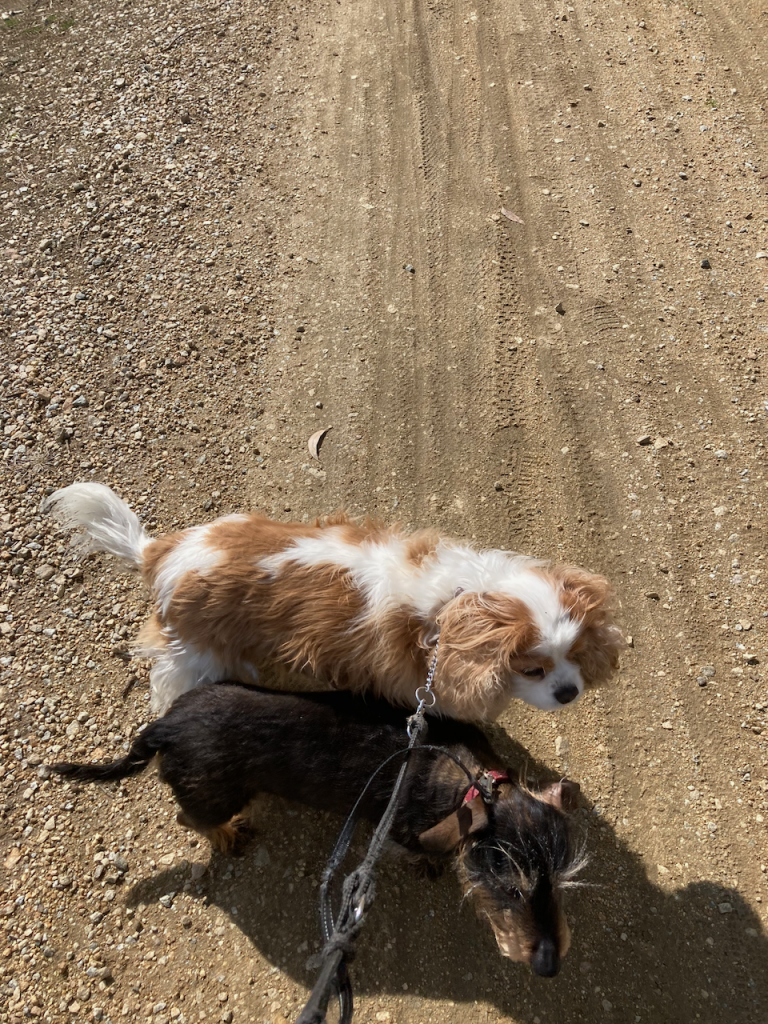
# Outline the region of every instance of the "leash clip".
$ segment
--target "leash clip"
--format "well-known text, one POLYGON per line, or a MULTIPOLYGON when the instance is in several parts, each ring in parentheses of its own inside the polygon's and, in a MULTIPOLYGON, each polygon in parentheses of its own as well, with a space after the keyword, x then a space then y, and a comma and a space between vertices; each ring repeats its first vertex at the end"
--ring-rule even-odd
POLYGON ((508 773, 495 770, 486 770, 476 777, 472 785, 465 795, 463 802, 465 804, 470 802, 479 795, 485 804, 489 805, 493 803, 495 790, 497 786, 504 782, 510 782, 508 773))
POLYGON ((476 785, 485 804, 489 804, 493 802, 494 788, 497 780, 487 772, 484 772, 481 777, 477 780, 476 785))

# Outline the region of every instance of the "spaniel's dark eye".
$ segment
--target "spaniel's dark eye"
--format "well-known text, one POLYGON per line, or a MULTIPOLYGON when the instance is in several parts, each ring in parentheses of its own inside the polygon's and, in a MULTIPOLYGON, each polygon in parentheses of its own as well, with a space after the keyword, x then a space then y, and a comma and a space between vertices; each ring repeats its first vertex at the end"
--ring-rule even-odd
POLYGON ((521 674, 526 677, 531 679, 540 680, 544 678, 545 674, 543 667, 524 669, 521 674))

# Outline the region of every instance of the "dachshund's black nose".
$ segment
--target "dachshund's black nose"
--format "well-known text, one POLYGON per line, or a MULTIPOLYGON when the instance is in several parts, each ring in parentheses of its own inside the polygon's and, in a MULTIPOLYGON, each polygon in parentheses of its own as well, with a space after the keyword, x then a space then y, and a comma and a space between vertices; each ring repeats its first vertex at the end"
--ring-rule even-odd
POLYGON ((569 703, 576 699, 579 695, 579 690, 577 686, 573 684, 569 684, 558 689, 554 693, 554 697, 559 703, 564 705, 569 703))
POLYGON ((553 939, 549 938, 544 938, 539 943, 531 958, 530 965, 533 972, 540 976, 547 977, 553 977, 559 972, 560 966, 560 960, 556 945, 553 939))

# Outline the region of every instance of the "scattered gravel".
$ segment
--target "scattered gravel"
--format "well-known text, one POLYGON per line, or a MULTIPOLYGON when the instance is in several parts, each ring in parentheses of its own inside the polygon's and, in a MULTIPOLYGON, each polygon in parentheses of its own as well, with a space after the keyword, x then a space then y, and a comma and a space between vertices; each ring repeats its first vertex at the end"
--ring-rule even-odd
POLYGON ((508 5, 486 5, 478 19, 446 17, 443 4, 425 5, 414 26, 362 5, 257 3, 52 2, 0 21, 0 435, 0 887, 0 1024, 78 1020, 281 1024, 293 1018, 315 975, 317 873, 338 822, 266 801, 258 835, 241 861, 217 857, 175 823, 175 808, 153 773, 120 787, 80 788, 51 778, 49 761, 117 757, 148 718, 147 665, 128 654, 147 604, 138 581, 109 559, 81 560, 43 512, 45 495, 76 478, 110 481, 154 531, 168 530, 251 504, 271 514, 309 516, 338 507, 462 532, 603 568, 617 585, 631 634, 616 689, 588 694, 575 712, 558 720, 515 705, 502 724, 530 752, 532 768, 558 756, 596 808, 583 818, 592 887, 567 894, 575 943, 560 978, 547 985, 497 956, 490 936, 447 883, 428 888, 399 866, 384 866, 372 930, 354 965, 359 1024, 574 1019, 764 1018, 768 787, 764 545, 766 220, 761 202, 765 164, 751 7, 739 21, 659 4, 639 47, 636 28, 603 18, 528 18, 523 39, 508 5), (494 210, 501 189, 526 217, 511 236, 494 210), (306 438, 334 422, 321 469, 307 459, 306 438))
POLYGON ((259 219, 233 215, 233 199, 254 181, 266 147, 260 79, 281 35, 277 4, 113 4, 107 11, 81 4, 20 14, 2 22, 5 115, 0 136, 2 368, 0 372, 0 424, 2 428, 0 726, 4 886, 0 899, 2 1019, 187 1021, 249 1019, 261 1006, 294 1004, 294 987, 281 981, 279 997, 268 999, 254 969, 244 989, 224 989, 231 964, 246 955, 250 944, 209 901, 213 880, 202 881, 209 850, 175 826, 167 795, 152 776, 126 789, 81 791, 50 778, 45 761, 117 757, 148 714, 145 665, 131 665, 139 683, 124 702, 125 652, 146 609, 137 581, 106 561, 97 592, 84 587, 83 564, 41 509, 46 495, 74 479, 98 478, 128 490, 148 527, 177 525, 169 510, 183 493, 186 521, 234 501, 246 474, 266 468, 253 439, 263 388, 261 361, 273 335, 269 290, 278 272, 259 219), (171 977, 168 966, 181 952, 166 917, 184 914, 186 967, 171 977), (168 877, 167 891, 151 891, 160 875, 168 877), (220 961, 223 930, 227 935, 226 968, 220 961))

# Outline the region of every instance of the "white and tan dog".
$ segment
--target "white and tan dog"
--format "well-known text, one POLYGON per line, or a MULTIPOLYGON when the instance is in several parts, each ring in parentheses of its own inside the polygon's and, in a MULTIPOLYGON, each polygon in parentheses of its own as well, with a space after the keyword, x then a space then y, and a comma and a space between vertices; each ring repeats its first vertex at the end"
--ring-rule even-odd
POLYGON ((423 684, 436 638, 440 644, 434 688, 439 713, 466 720, 495 719, 514 696, 547 711, 577 700, 586 686, 606 681, 617 666, 620 635, 613 621, 612 592, 607 580, 577 568, 552 566, 501 550, 480 550, 429 531, 408 534, 374 523, 358 525, 341 515, 313 524, 275 522, 256 515, 236 514, 152 540, 126 503, 104 484, 77 483, 53 493, 50 502, 63 525, 84 528, 83 543, 90 549, 109 551, 140 569, 153 597, 153 613, 139 636, 139 651, 154 660, 150 680, 153 711, 164 711, 178 695, 200 683, 233 677, 256 682, 259 667, 272 663, 314 677, 316 688, 369 689, 395 703, 413 704, 415 689, 423 684))

